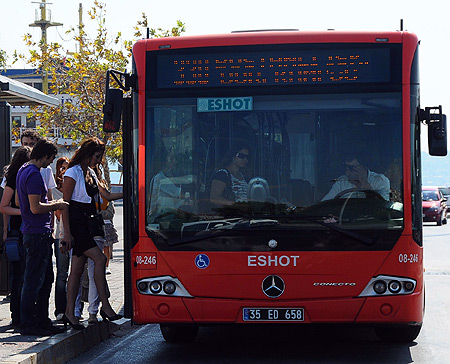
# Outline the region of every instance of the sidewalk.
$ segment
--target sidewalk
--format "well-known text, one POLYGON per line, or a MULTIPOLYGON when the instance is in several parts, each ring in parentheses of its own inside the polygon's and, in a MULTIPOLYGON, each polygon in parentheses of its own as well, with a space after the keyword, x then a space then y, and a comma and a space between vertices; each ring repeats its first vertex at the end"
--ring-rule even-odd
MULTIPOLYGON (((64 333, 48 337, 23 336, 16 332, 9 326, 10 318, 9 302, 6 301, 4 296, 0 296, 0 363, 44 363, 64 363, 92 347, 107 339, 114 331, 118 330, 124 325, 129 325, 131 320, 123 319, 114 323, 102 322, 99 314, 99 323, 90 325, 85 330, 77 331, 70 328, 64 333)), ((111 293, 110 302, 116 312, 121 313, 124 305, 123 246, 122 213, 122 206, 117 206, 114 220, 119 236, 119 243, 113 245, 113 259, 110 263, 111 274, 106 276, 111 293)), ((49 312, 50 318, 54 321, 54 290, 51 291, 49 312)), ((86 326, 88 315, 86 303, 83 313, 86 326)), ((54 263, 54 271, 56 277, 56 268, 54 263)))

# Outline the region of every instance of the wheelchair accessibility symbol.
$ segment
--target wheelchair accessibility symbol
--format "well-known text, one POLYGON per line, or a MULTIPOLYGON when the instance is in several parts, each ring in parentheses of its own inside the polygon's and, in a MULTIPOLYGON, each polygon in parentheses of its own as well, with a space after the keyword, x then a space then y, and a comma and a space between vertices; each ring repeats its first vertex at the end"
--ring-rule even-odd
POLYGON ((200 269, 204 269, 208 267, 210 263, 210 260, 208 256, 204 254, 198 254, 195 259, 195 263, 198 268, 200 269))

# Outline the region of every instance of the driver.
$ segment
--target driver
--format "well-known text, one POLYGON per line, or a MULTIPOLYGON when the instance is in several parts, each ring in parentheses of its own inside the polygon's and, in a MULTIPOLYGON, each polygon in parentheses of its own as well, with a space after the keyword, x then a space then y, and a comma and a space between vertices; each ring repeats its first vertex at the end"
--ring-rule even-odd
MULTIPOLYGON (((323 197, 322 201, 323 201, 335 198, 339 193, 348 190, 372 190, 376 192, 384 199, 388 201, 389 200, 390 182, 388 178, 382 174, 376 173, 371 171, 366 167, 360 164, 357 157, 354 155, 350 155, 344 160, 345 171, 345 175, 339 177, 333 185, 328 193, 323 197)), ((359 194, 355 191, 356 197, 359 194)))

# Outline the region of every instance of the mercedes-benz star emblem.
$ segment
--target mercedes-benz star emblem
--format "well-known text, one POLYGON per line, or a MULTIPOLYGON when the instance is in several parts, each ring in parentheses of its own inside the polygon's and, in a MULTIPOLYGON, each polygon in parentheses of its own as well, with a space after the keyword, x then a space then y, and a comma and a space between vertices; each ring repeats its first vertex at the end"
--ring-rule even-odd
POLYGON ((284 291, 285 289, 285 285, 283 280, 281 277, 274 275, 270 275, 263 280, 262 285, 262 289, 265 295, 266 295, 271 298, 275 298, 280 296, 284 291))

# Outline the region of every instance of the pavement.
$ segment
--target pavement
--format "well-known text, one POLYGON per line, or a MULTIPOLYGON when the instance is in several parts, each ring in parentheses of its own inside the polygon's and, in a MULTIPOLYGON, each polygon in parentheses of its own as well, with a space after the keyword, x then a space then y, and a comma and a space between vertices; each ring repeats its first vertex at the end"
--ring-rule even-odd
MULTIPOLYGON (((75 330, 69 327, 67 331, 58 335, 40 337, 34 336, 22 336, 9 325, 11 319, 8 299, 4 296, 0 296, 0 363, 41 364, 53 364, 65 363, 94 346, 107 339, 116 332, 131 325, 130 320, 124 318, 114 322, 103 322, 98 314, 99 323, 87 325, 88 312, 86 303, 83 312, 85 329, 80 331, 75 330)), ((114 219, 119 236, 119 243, 113 244, 113 259, 110 263, 111 274, 106 275, 111 294, 110 303, 115 311, 123 314, 124 298, 124 269, 123 262, 124 254, 123 247, 122 206, 116 206, 116 215, 114 219)), ((54 293, 52 289, 49 311, 51 320, 55 320, 54 314, 54 293)), ((54 261, 54 271, 56 277, 56 267, 54 261)), ((54 324, 63 325, 60 323, 54 322, 54 324)))

